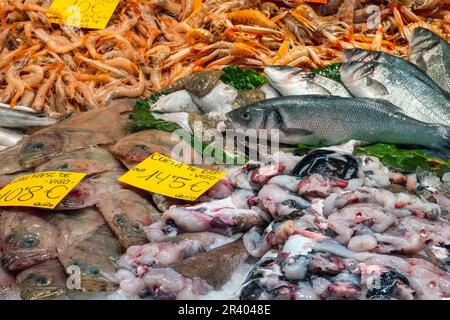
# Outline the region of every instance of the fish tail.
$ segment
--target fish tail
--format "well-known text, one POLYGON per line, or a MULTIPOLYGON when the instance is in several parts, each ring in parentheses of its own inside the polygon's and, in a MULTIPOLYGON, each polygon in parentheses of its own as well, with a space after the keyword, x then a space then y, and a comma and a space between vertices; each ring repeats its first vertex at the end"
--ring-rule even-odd
POLYGON ((445 154, 450 156, 450 126, 442 125, 438 125, 436 126, 436 130, 438 137, 439 138, 435 140, 437 149, 438 149, 445 153, 445 154))

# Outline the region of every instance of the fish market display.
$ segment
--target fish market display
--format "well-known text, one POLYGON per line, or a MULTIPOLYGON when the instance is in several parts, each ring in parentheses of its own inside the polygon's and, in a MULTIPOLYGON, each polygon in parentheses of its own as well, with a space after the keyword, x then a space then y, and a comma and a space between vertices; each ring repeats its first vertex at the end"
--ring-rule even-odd
MULTIPOLYGON (((78 172, 86 174, 52 210, 30 207, 2 206, 0 212, 0 299, 94 299, 98 294, 117 295, 126 299, 210 299, 214 297, 247 300, 417 300, 450 298, 450 14, 449 1, 370 1, 330 0, 325 4, 306 1, 202 0, 132 1, 120 0, 105 29, 86 29, 49 22, 51 0, 5 0, 0 2, 0 189, 21 176, 48 171, 78 172), (127 171, 144 172, 137 165, 156 152, 176 160, 141 176, 157 192, 148 192, 121 178, 127 171), (220 171, 227 175, 195 199, 194 186, 209 179, 206 170, 220 171), (164 195, 176 189, 178 199, 164 195)), ((9 194, 0 194, 2 202, 9 194)))
MULTIPOLYGON (((448 39, 449 33, 448 3, 444 1, 370 1, 346 1, 338 0, 319 5, 300 1, 268 2, 236 0, 176 1, 120 1, 105 30, 78 29, 50 23, 47 17, 52 2, 44 0, 7 0, 2 2, 0 18, 4 27, 0 33, 0 102, 32 108, 53 115, 80 110, 84 111, 107 105, 115 98, 148 96, 186 75, 205 69, 212 69, 229 64, 257 68, 273 65, 284 65, 314 68, 340 61, 342 50, 354 47, 382 51, 406 57, 414 27, 425 27, 448 39)), ((185 107, 189 106, 188 95, 179 93, 186 102, 185 107)), ((206 101, 210 97, 199 97, 206 101)))

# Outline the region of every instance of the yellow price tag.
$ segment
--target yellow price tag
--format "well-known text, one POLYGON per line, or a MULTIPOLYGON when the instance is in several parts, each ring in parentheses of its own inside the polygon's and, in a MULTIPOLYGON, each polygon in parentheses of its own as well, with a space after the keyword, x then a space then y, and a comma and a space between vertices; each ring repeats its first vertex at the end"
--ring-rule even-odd
POLYGON ((34 207, 52 209, 87 175, 82 173, 55 171, 42 172, 25 175, 17 178, 0 190, 0 206, 17 206, 34 207))
POLYGON ((109 21, 120 0, 54 0, 50 7, 50 11, 47 16, 51 22, 61 24, 82 28, 101 29, 105 28, 109 21))
POLYGON ((192 201, 196 199, 220 180, 227 175, 227 173, 204 169, 188 165, 177 161, 158 153, 154 153, 143 161, 119 178, 119 181, 150 192, 164 195, 175 198, 192 201))

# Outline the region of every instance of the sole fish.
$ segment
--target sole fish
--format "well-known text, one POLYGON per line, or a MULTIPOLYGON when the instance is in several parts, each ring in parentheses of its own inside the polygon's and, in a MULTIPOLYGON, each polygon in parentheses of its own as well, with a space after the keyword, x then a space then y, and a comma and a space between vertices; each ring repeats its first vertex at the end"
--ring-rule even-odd
POLYGON ((23 300, 38 300, 51 299, 64 294, 68 292, 67 281, 65 270, 57 259, 53 259, 31 267, 23 271, 18 274, 16 280, 20 290, 20 295, 23 300))
POLYGON ((220 289, 221 286, 229 280, 234 270, 249 257, 241 239, 236 241, 200 254, 170 265, 174 270, 185 277, 192 278, 190 279, 199 278, 205 280, 209 285, 216 289, 220 289))
POLYGON ((116 262, 119 258, 121 254, 121 250, 120 245, 111 231, 105 224, 99 228, 89 237, 69 247, 63 252, 58 254, 59 260, 66 269, 69 267, 78 267, 81 275, 81 290, 84 292, 92 292, 111 291, 117 289, 117 283, 114 277, 116 270, 116 262))
POLYGON ((14 270, 23 269, 56 257, 56 249, 58 238, 58 229, 45 219, 46 214, 35 209, 21 208, 10 208, 1 210, 0 217, 0 241, 3 253, 2 259, 4 267, 10 270, 14 270))

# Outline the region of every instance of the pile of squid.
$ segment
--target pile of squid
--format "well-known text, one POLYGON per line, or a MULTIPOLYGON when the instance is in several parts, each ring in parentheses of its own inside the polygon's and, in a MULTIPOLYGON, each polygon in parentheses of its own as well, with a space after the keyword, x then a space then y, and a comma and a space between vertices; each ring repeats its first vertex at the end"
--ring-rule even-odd
POLYGON ((348 146, 317 149, 301 157, 281 152, 262 162, 250 162, 243 168, 230 169, 228 177, 231 187, 229 197, 193 205, 173 205, 164 211, 162 220, 144 228, 151 243, 128 248, 127 253, 121 257, 117 275, 122 290, 138 297, 190 299, 205 295, 209 290, 218 289, 224 282, 225 270, 245 260, 246 254, 259 260, 248 259, 255 263, 242 285, 231 298, 247 300, 286 299, 442 299, 450 297, 450 275, 449 261, 450 227, 448 216, 450 212, 449 185, 441 182, 438 177, 410 175, 390 171, 374 157, 355 157, 348 146), (237 249, 239 245, 244 246, 247 252, 243 253, 237 249), (233 240, 243 232, 242 240, 233 240), (218 234, 213 242, 211 232, 218 234), (208 232, 208 238, 199 235, 208 232))
POLYGON ((359 0, 330 0, 326 6, 298 0, 282 1, 214 0, 120 1, 105 30, 89 30, 50 23, 47 17, 52 0, 4 0, 0 4, 0 103, 28 107, 53 115, 76 111, 83 111, 107 105, 115 98, 148 96, 176 80, 194 72, 232 64, 244 67, 259 68, 270 65, 286 65, 313 68, 341 61, 342 50, 357 47, 387 52, 405 57, 411 31, 419 26, 431 29, 447 40, 450 33, 449 1, 426 0, 371 1, 359 0))

